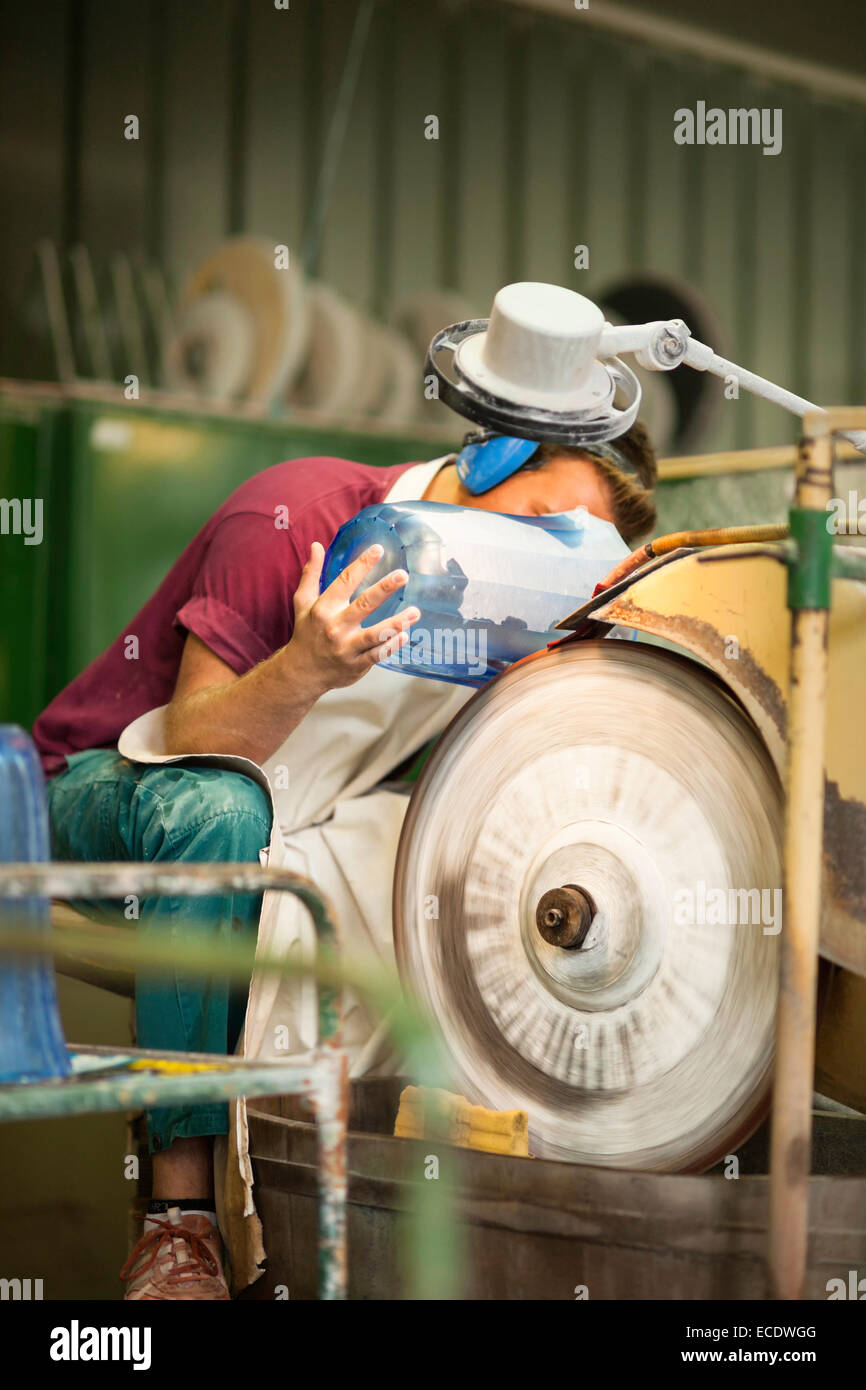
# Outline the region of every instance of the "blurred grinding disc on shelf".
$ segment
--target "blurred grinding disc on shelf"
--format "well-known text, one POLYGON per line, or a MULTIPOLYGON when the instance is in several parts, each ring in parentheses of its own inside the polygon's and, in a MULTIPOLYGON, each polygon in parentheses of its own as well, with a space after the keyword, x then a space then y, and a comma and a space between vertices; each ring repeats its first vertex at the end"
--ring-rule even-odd
POLYGON ((294 265, 280 266, 276 244, 262 237, 238 237, 221 244, 188 278, 182 294, 173 336, 167 352, 167 383, 171 389, 209 396, 269 403, 283 393, 300 368, 307 342, 309 322, 303 278, 294 265))
POLYGON ((365 390, 365 328, 361 315, 336 292, 322 282, 313 282, 306 288, 311 323, 306 354, 300 373, 287 394, 288 403, 338 417, 361 414, 365 390))
POLYGON ((408 425, 418 413, 419 404, 423 399, 423 356, 415 352, 410 342, 393 328, 381 328, 383 344, 387 360, 386 384, 384 397, 377 408, 376 417, 384 423, 394 425, 408 425))
POLYGON ((359 375, 359 386, 356 401, 356 410, 359 415, 379 417, 379 411, 384 402, 388 389, 391 367, 391 357, 387 341, 387 331, 381 324, 366 316, 360 315, 363 339, 361 355, 361 371, 359 375))
POLYGON ((336 418, 372 417, 385 423, 402 423, 411 419, 421 391, 422 362, 416 359, 410 346, 395 330, 376 321, 344 300, 336 291, 319 281, 307 287, 311 322, 306 360, 297 381, 287 395, 288 403, 336 418))
POLYGON ((253 317, 241 302, 226 293, 217 291, 195 299, 181 312, 168 348, 165 369, 169 389, 188 392, 211 399, 233 401, 246 397, 253 369, 256 331, 253 317))
POLYGON ((408 296, 399 302, 391 316, 391 321, 405 336, 420 355, 422 363, 432 339, 446 324, 460 322, 477 316, 468 300, 458 292, 446 289, 428 289, 408 296))
POLYGON ((454 290, 434 288, 413 293, 400 301, 389 318, 420 358, 418 385, 413 412, 415 418, 424 423, 436 425, 456 422, 462 434, 467 427, 452 411, 437 399, 426 399, 424 392, 423 366, 428 348, 433 338, 445 325, 478 317, 475 308, 463 295, 454 290))
POLYGON ((656 1171, 700 1171, 734 1149, 761 1121, 768 1102, 774 1042, 778 939, 762 913, 781 884, 782 797, 773 764, 752 724, 715 679, 691 661, 643 644, 606 640, 570 643, 514 666, 475 695, 440 738, 411 799, 398 853, 394 898, 395 944, 402 974, 441 1032, 454 1089, 487 1108, 527 1110, 533 1154, 575 1162, 656 1171))

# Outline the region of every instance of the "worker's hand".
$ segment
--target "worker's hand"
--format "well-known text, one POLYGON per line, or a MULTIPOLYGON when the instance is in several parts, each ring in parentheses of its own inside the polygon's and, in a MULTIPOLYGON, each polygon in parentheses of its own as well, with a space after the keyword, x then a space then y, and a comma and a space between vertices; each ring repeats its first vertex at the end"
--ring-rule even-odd
POLYGON ((408 574, 402 570, 392 571, 350 602, 351 596, 368 573, 381 559, 384 549, 379 545, 371 546, 341 572, 322 594, 318 593, 325 550, 320 543, 314 542, 294 597, 295 624, 288 650, 295 665, 319 692, 352 684, 385 657, 399 650, 408 640, 408 628, 420 617, 420 610, 414 607, 405 609, 389 619, 365 628, 361 625, 384 601, 408 582, 408 574))

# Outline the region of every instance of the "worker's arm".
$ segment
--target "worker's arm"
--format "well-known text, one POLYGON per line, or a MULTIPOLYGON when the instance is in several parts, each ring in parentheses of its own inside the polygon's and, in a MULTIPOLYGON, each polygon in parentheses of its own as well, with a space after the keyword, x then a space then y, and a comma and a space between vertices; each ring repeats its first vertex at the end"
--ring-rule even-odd
POLYGON ((325 691, 354 683, 386 656, 398 650, 408 639, 408 628, 420 615, 416 608, 406 609, 392 618, 363 629, 361 624, 385 599, 407 582, 406 572, 395 570, 349 603, 350 596, 382 555, 382 546, 373 546, 344 570, 320 596, 318 590, 325 549, 315 542, 294 596, 295 621, 290 642, 240 677, 192 632, 186 639, 174 694, 166 712, 166 752, 177 755, 185 753, 226 753, 245 756, 261 764, 274 754, 325 691))

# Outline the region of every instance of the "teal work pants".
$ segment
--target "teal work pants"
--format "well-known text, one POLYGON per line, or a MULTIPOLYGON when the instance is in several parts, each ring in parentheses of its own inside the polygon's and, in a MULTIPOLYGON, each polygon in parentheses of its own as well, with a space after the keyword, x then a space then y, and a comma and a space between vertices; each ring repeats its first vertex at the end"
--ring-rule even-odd
MULTIPOLYGON (((111 750, 89 750, 69 757, 67 770, 47 784, 53 858, 73 861, 200 862, 259 862, 259 851, 269 845, 272 809, 266 793, 255 781, 235 772, 193 765, 133 763, 111 750)), ((247 994, 218 977, 204 978, 179 967, 172 975, 136 975, 137 1046, 147 1049, 226 1053, 234 1050, 243 1022, 247 994)), ((216 942, 228 940, 234 934, 255 942, 262 895, 229 894, 211 898, 153 897, 137 902, 88 902, 75 905, 91 918, 130 927, 152 939, 216 942)), ((176 1138, 224 1134, 227 1130, 227 1105, 220 1103, 155 1109, 147 1115, 150 1152, 164 1152, 176 1138)))

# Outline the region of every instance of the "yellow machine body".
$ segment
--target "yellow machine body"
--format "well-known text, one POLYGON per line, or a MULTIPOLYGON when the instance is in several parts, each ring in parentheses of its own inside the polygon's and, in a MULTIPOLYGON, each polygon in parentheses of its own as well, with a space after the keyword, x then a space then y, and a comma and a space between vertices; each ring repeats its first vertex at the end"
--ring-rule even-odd
MULTIPOLYGON (((817 1084, 824 1093, 859 1109, 866 1109, 866 739, 863 732, 863 712, 866 705, 866 587, 851 580, 833 580, 829 647, 824 828, 825 889, 821 937, 821 954, 839 969, 830 974, 818 1042, 817 1084)), ((786 731, 790 664, 791 623, 786 599, 787 571, 781 547, 729 546, 676 557, 638 579, 591 614, 597 620, 628 626, 671 643, 707 664, 721 679, 752 718, 785 783, 787 755, 786 731)))

